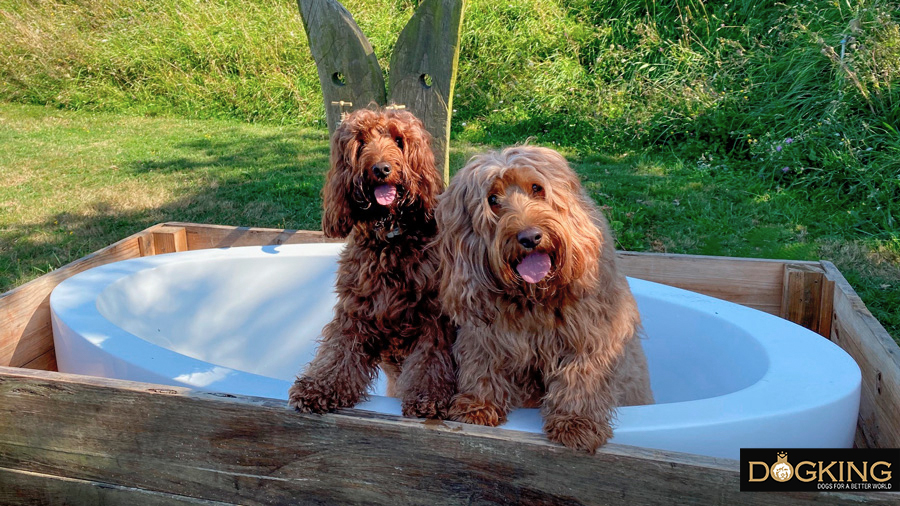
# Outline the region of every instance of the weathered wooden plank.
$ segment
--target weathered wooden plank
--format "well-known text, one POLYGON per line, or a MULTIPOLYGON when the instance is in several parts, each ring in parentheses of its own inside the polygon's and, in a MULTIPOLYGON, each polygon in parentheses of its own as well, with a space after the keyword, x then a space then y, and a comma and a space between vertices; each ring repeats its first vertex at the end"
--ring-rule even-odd
MULTIPOLYGON (((781 314, 785 261, 689 255, 618 252, 617 259, 619 267, 626 275, 682 288, 751 307, 775 315, 781 314)), ((819 265, 814 262, 790 262, 791 265, 819 265)))
POLYGON ((832 340, 848 352, 856 361, 862 371, 862 389, 859 422, 868 446, 891 448, 900 447, 900 347, 869 311, 853 289, 832 263, 823 260, 822 265, 828 279, 834 283, 834 317, 832 323, 832 340))
POLYGON ((370 103, 381 106, 385 104, 385 86, 383 74, 371 44, 359 28, 351 14, 336 0, 297 0, 312 55, 315 60, 322 90, 329 134, 333 134, 341 119, 341 115, 356 109, 367 107, 370 103))
POLYGON ((825 275, 822 280, 822 293, 820 307, 818 314, 817 330, 819 334, 830 339, 832 332, 832 327, 834 319, 834 307, 835 283, 825 275))
POLYGON ((18 367, 29 369, 33 369, 51 371, 58 371, 55 349, 51 349, 38 357, 18 367))
POLYGON ((0 468, 0 504, 11 506, 34 506, 120 504, 135 506, 197 505, 204 506, 215 506, 229 504, 204 500, 100 482, 74 479, 23 471, 0 468))
POLYGON ((832 285, 826 280, 824 272, 821 266, 799 265, 786 264, 784 269, 783 296, 780 317, 801 325, 830 339, 831 329, 830 323, 832 311, 831 302, 834 298, 825 296, 826 285, 832 285), (828 313, 823 319, 823 313, 828 313))
POLYGON ((141 255, 138 238, 147 232, 142 232, 131 236, 16 288, 0 295, 0 365, 7 365, 17 367, 32 363, 54 349, 50 324, 49 297, 51 290, 65 279, 77 273, 93 267, 141 255))
POLYGON ((453 96, 457 72, 460 40, 465 0, 426 0, 420 3, 416 11, 399 36, 391 57, 389 79, 389 101, 403 105, 420 119, 433 137, 432 145, 438 170, 444 175, 445 183, 449 181, 449 141, 453 96))
POLYGON ((211 500, 249 504, 307 503, 378 504, 671 504, 676 497, 679 504, 716 505, 840 504, 865 499, 871 504, 896 504, 898 495, 748 494, 738 492, 739 469, 736 461, 607 444, 595 455, 578 453, 547 441, 543 436, 455 423, 405 419, 351 410, 326 416, 297 414, 276 400, 210 394, 186 389, 20 369, 0 368, 0 467, 211 500))
MULTIPOLYGON (((156 254, 154 242, 152 233, 148 232, 147 233, 139 235, 138 240, 138 245, 140 253, 140 256, 151 256, 156 254)), ((156 226, 162 226, 161 224, 156 226)))
POLYGON ((290 230, 210 225, 175 222, 166 223, 167 226, 181 227, 186 231, 187 250, 214 248, 310 243, 335 242, 342 242, 342 239, 326 238, 321 231, 290 230))
POLYGON ((187 250, 187 244, 186 233, 184 227, 168 225, 164 225, 158 227, 151 232, 152 236, 153 248, 154 254, 161 254, 178 252, 187 250))

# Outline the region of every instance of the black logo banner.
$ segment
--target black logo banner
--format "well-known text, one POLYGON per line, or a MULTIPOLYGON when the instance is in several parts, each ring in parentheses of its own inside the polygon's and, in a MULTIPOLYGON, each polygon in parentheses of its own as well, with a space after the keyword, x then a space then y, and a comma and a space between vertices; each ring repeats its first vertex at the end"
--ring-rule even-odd
POLYGON ((900 449, 869 448, 865 449, 793 449, 776 448, 772 449, 740 449, 740 466, 741 470, 740 491, 900 491, 900 449))

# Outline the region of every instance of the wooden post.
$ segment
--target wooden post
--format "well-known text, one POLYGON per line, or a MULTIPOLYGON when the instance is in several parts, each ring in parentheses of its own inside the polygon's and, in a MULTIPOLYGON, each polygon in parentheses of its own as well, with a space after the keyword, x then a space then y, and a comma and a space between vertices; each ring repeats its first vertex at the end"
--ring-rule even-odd
POLYGON ((425 0, 421 4, 400 35, 395 45, 390 64, 389 86, 391 101, 402 104, 422 120, 426 128, 433 136, 433 149, 438 170, 442 172, 445 183, 449 183, 449 141, 453 95, 456 79, 464 0, 425 0))
POLYGON ((336 0, 297 0, 311 49, 317 67, 322 89, 329 133, 333 134, 343 114, 372 105, 382 106, 393 104, 405 107, 421 119, 432 137, 437 169, 444 175, 445 183, 449 181, 449 140, 453 93, 456 79, 461 29, 465 0, 424 0, 398 38, 391 60, 390 77, 390 96, 386 94, 382 72, 373 49, 347 10, 336 0))
POLYGON ((187 250, 186 230, 182 227, 162 226, 152 231, 153 243, 153 250, 155 254, 160 254, 178 252, 187 250))
POLYGON ((786 264, 784 271, 784 283, 782 307, 780 317, 799 324, 827 338, 831 338, 831 327, 833 308, 833 282, 827 279, 822 268, 809 266, 802 264, 786 264))
POLYGON ((337 0, 297 0, 311 52, 316 63, 323 95, 329 134, 333 134, 344 113, 374 104, 380 106, 385 105, 385 85, 383 75, 373 48, 348 11, 337 0))

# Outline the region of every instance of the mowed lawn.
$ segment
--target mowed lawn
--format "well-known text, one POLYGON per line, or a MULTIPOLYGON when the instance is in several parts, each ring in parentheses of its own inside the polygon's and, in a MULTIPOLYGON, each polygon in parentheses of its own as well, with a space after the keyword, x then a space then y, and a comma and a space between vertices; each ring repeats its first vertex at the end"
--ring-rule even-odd
MULTIPOLYGON (((153 224, 171 220, 242 226, 319 229, 321 200, 319 194, 328 165, 328 136, 324 129, 242 123, 236 120, 199 120, 67 111, 35 106, 0 104, 0 293, 153 224)), ((587 190, 607 214, 617 237, 617 248, 629 250, 806 260, 827 259, 835 262, 874 313, 896 339, 900 334, 900 244, 872 240, 854 230, 836 228, 841 210, 824 202, 809 201, 787 191, 769 190, 758 182, 757 176, 694 161, 689 163, 670 155, 602 153, 578 157, 563 150, 581 176, 587 190)), ((452 142, 451 170, 456 170, 474 153, 495 147, 452 142)))

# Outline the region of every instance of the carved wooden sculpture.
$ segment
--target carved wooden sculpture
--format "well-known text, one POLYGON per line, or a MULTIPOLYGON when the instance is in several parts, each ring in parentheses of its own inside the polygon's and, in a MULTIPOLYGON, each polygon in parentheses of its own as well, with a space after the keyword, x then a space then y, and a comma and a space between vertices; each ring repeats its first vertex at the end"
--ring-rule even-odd
POLYGON ((371 105, 405 107, 421 119, 433 137, 433 148, 438 169, 444 174, 445 181, 449 180, 448 149, 453 92, 456 78, 460 36, 465 0, 424 0, 399 36, 390 61, 389 89, 386 93, 383 75, 372 47, 347 10, 336 0, 297 0, 311 51, 317 66, 322 89, 329 133, 333 133, 344 113, 371 105))

